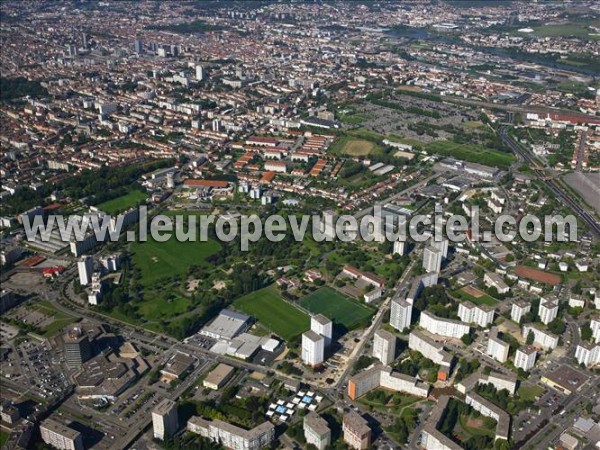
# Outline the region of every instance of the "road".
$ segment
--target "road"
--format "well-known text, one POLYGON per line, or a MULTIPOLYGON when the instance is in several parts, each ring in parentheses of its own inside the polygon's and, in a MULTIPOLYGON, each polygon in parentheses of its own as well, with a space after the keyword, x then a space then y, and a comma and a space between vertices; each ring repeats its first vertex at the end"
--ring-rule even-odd
POLYGON ((532 169, 538 178, 551 190, 553 194, 573 211, 590 229, 597 237, 600 237, 600 225, 593 215, 586 209, 580 205, 577 201, 573 199, 569 193, 565 192, 560 184, 555 180, 548 178, 544 172, 536 167, 538 163, 531 154, 523 149, 509 136, 505 127, 502 127, 499 134, 503 141, 519 156, 524 160, 531 165, 532 169))

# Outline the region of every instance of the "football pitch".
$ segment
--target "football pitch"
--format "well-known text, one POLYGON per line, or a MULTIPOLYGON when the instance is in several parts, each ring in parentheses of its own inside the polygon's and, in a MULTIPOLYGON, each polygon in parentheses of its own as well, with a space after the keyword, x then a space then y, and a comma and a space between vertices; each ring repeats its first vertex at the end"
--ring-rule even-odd
POLYGON ((283 300, 274 286, 270 286, 236 299, 233 304, 235 307, 243 312, 256 318, 262 325, 266 327, 286 341, 290 341, 297 336, 310 328, 310 319, 307 314, 283 300))
POLYGON ((340 324, 349 329, 351 329, 360 323, 369 319, 375 313, 370 307, 344 296, 331 288, 324 287, 308 295, 300 300, 299 304, 306 309, 315 314, 322 314, 330 319, 335 323, 340 324))

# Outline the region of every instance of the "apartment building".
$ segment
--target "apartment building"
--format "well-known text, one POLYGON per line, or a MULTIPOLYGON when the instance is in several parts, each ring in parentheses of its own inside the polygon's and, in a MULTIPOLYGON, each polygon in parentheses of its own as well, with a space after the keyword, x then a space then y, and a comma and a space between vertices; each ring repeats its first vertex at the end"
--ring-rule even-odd
POLYGON ((153 433, 155 439, 164 440, 174 434, 178 428, 178 421, 177 404, 172 400, 165 398, 160 402, 152 412, 153 433))
POLYGON ((530 312, 531 308, 531 303, 527 301, 523 300, 517 300, 512 304, 511 311, 511 319, 516 322, 520 323, 524 315, 530 312))
POLYGON ((356 412, 350 411, 343 416, 343 428, 344 442, 351 448, 358 450, 367 449, 371 443, 371 430, 366 420, 356 412))
POLYGON ((214 420, 210 421, 198 416, 192 416, 187 423, 187 431, 200 435, 214 442, 219 443, 226 448, 234 450, 261 450, 266 447, 270 446, 275 437, 275 426, 269 422, 265 422, 249 430, 244 429, 220 420, 214 420))
POLYGON ((522 347, 517 349, 515 354, 514 361, 514 366, 522 369, 525 371, 529 371, 535 364, 537 353, 534 347, 522 347))
POLYGON ((301 358, 306 365, 314 367, 319 365, 324 361, 325 339, 322 335, 318 334, 312 330, 308 330, 302 334, 301 358))
POLYGON ((549 299, 541 298, 540 301, 538 312, 541 322, 546 325, 556 318, 558 313, 558 299, 549 299))
POLYGON ((468 300, 458 305, 458 315, 464 323, 473 323, 483 328, 484 328, 493 322, 494 314, 494 308, 487 305, 476 305, 468 300))
POLYGON ((542 330, 533 324, 527 324, 522 327, 522 335, 526 340, 530 332, 533 333, 534 339, 533 344, 541 347, 546 350, 553 349, 557 347, 559 339, 556 335, 546 330, 542 330))
POLYGON ((72 450, 83 450, 83 438, 80 432, 73 429, 58 421, 51 418, 49 418, 40 423, 40 432, 43 442, 57 449, 72 450))
POLYGON ((424 398, 428 396, 430 386, 414 377, 395 372, 390 367, 378 365, 352 376, 348 383, 348 396, 353 400, 359 398, 375 388, 382 387, 394 391, 410 393, 409 394, 424 398))
POLYGON ((475 393, 471 392, 466 395, 465 402, 483 415, 495 419, 497 423, 495 435, 495 439, 501 439, 508 440, 510 428, 510 416, 508 413, 479 395, 475 393))
POLYGON ((395 335, 383 329, 379 329, 374 333, 373 352, 373 357, 377 358, 385 365, 389 364, 395 359, 396 337, 395 335))
POLYGON ((492 327, 489 334, 487 347, 486 350, 486 354, 500 362, 505 362, 508 358, 509 351, 510 347, 509 344, 501 340, 498 336, 498 331, 497 327, 492 327))
POLYGON ((575 358, 579 364, 583 364, 587 367, 591 367, 595 366, 600 365, 600 343, 581 343, 576 347, 575 358))
POLYGON ((319 335, 323 336, 325 347, 329 346, 332 340, 333 332, 333 328, 332 321, 320 313, 316 315, 311 317, 311 330, 319 335))
POLYGON ((432 313, 428 311, 424 311, 421 313, 419 325, 431 333, 452 338, 460 338, 464 335, 469 333, 470 327, 462 322, 450 319, 441 318, 437 317, 432 313))
POLYGON ((407 301, 403 299, 393 299, 391 303, 390 321, 390 325, 399 331, 402 331, 407 328, 410 327, 412 314, 412 304, 407 301))
POLYGON ((308 445, 313 444, 318 450, 324 450, 331 442, 331 431, 326 420, 314 412, 311 412, 305 416, 303 422, 304 436, 308 445))

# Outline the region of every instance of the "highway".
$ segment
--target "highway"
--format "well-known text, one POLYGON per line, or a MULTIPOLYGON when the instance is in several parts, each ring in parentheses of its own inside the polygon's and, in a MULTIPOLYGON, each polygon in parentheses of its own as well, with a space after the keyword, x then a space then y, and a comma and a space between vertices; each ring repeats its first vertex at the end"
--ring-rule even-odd
POLYGON ((600 237, 600 225, 593 215, 589 211, 583 207, 567 193, 563 189, 555 180, 549 179, 543 171, 535 167, 538 163, 531 154, 523 149, 509 136, 505 127, 502 127, 499 134, 502 139, 511 149, 514 152, 525 161, 531 165, 533 170, 536 175, 556 196, 560 200, 572 210, 590 229, 590 231, 598 237, 600 237))

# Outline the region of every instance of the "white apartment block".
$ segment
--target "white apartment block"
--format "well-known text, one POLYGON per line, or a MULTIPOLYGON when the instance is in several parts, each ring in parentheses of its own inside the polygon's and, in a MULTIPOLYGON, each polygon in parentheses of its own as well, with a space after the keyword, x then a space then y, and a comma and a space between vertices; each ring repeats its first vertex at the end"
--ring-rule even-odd
POLYGON ((504 281, 504 280, 500 275, 496 273, 486 272, 483 279, 485 285, 489 287, 494 287, 500 295, 509 292, 510 288, 504 281))
POLYGON ((249 430, 244 429, 220 420, 214 420, 210 421, 198 416, 192 416, 187 423, 187 431, 200 435, 222 445, 224 448, 235 450, 260 450, 270 446, 275 436, 275 426, 269 422, 265 422, 249 430))
POLYGON ((479 384, 491 384, 499 391, 506 388, 510 395, 514 395, 516 390, 517 382, 517 377, 513 375, 504 375, 500 373, 496 372, 492 372, 488 375, 483 375, 478 381, 479 384))
POLYGON ((320 335, 324 337, 325 341, 325 346, 327 346, 331 343, 333 334, 333 328, 332 321, 320 313, 316 315, 311 317, 311 330, 320 335))
POLYGON ((433 247, 426 247, 423 253, 423 268, 428 272, 440 272, 442 263, 443 255, 441 250, 433 247))
POLYGON ((540 301, 538 312, 541 322, 546 325, 556 318, 558 313, 558 300, 553 300, 541 298, 540 301))
POLYGON ((547 350, 556 348, 558 344, 559 338, 555 335, 546 330, 542 330, 538 328, 531 324, 523 325, 522 331, 522 335, 526 340, 530 332, 532 332, 534 336, 533 344, 538 345, 544 349, 547 350))
POLYGON ((331 430, 329 429, 327 421, 314 412, 311 412, 305 416, 303 421, 304 435, 308 445, 312 444, 319 450, 325 450, 327 446, 329 446, 331 442, 331 430))
POLYGON ((591 367, 593 366, 600 365, 600 343, 592 344, 582 343, 577 346, 575 354, 576 359, 579 364, 583 364, 587 367, 591 367))
POLYGON ((320 365, 324 360, 325 338, 311 330, 307 330, 302 336, 301 356, 304 363, 312 367, 320 365))
POLYGON ((412 304, 402 299, 393 299, 391 304, 390 321, 390 325, 399 331, 403 331, 405 329, 410 327, 412 314, 412 304))
POLYGON ((401 255, 401 256, 405 254, 406 246, 406 242, 402 240, 397 240, 394 242, 393 249, 393 254, 397 254, 401 255))
POLYGON ((494 314, 494 308, 487 305, 476 305, 468 300, 458 305, 458 315, 464 323, 473 323, 483 328, 484 328, 493 322, 494 314))
POLYGON ((434 362, 434 363, 444 367, 450 367, 453 359, 452 355, 444 350, 443 344, 435 342, 435 341, 423 333, 417 330, 414 330, 409 335, 409 349, 417 351, 427 358, 434 362))
POLYGON ((486 354, 498 361, 503 363, 508 359, 509 349, 510 348, 509 344, 505 342, 498 338, 497 328, 493 327, 489 334, 488 343, 486 350, 486 354))
POLYGON ((395 359, 396 336, 388 331, 380 329, 374 333, 373 350, 373 357, 377 358, 385 365, 387 365, 395 359))
POLYGON ((514 361, 514 366, 522 369, 525 371, 529 371, 535 364, 537 353, 535 349, 531 347, 523 347, 516 350, 514 361))
POLYGON ((432 237, 429 241, 429 246, 434 248, 440 250, 443 259, 446 259, 448 255, 449 243, 450 242, 446 239, 442 239, 441 241, 437 241, 432 237))
POLYGON ((165 398, 160 402, 152 412, 153 432, 155 439, 164 440, 174 434, 178 428, 178 419, 177 404, 171 400, 165 398))
POLYGON ((86 286, 91 283, 91 279, 93 270, 93 260, 91 256, 82 256, 77 264, 79 279, 81 286, 86 286))
POLYGON ((69 450, 84 450, 82 434, 80 432, 75 430, 56 420, 50 418, 43 421, 40 425, 40 432, 42 441, 51 446, 58 449, 69 450))
POLYGON ((591 319, 590 323, 590 327, 592 331, 592 335, 596 343, 600 343, 600 319, 591 319))
POLYGON ((517 300, 512 304, 511 313, 511 319, 519 324, 525 314, 529 313, 531 310, 531 303, 523 300, 517 300))
POLYGON ((433 314, 427 311, 421 313, 419 325, 431 333, 452 338, 460 338, 464 335, 469 333, 470 327, 462 322, 454 320, 441 318, 437 317, 433 314))

